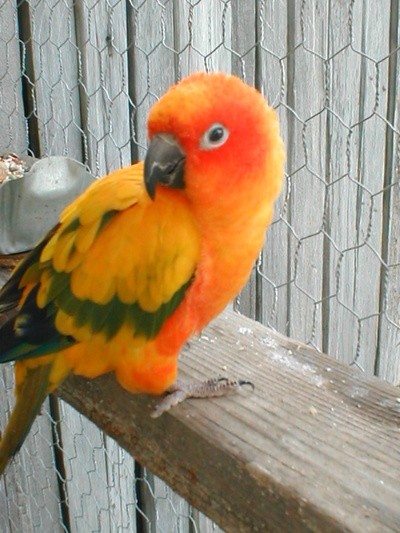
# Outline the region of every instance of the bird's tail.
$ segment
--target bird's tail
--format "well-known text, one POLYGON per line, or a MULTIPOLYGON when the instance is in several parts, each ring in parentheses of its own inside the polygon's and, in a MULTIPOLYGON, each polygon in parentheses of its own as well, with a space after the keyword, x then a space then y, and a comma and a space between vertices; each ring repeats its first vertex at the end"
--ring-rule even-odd
POLYGON ((37 414, 40 410, 41 406, 48 394, 49 386, 49 379, 52 363, 27 369, 24 380, 18 387, 16 404, 11 414, 6 428, 0 440, 0 475, 2 475, 10 460, 19 450, 28 434, 37 414))

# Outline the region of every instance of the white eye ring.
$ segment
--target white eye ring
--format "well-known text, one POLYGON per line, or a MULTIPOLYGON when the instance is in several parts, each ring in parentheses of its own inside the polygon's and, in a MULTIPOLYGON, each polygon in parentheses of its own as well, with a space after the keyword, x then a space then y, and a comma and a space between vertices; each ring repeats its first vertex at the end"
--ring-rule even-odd
POLYGON ((229 136, 229 131, 226 127, 219 123, 214 123, 208 128, 201 138, 200 144, 200 148, 204 150, 209 150, 217 148, 223 145, 227 140, 229 136))

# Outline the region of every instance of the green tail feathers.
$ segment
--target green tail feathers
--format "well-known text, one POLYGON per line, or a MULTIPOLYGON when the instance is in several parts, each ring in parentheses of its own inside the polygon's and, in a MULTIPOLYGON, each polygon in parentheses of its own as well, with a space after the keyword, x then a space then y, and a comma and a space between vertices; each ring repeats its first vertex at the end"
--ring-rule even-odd
POLYGON ((28 370, 24 381, 18 389, 17 399, 16 404, 11 414, 4 432, 1 437, 0 444, 0 475, 2 475, 11 459, 18 451, 26 438, 35 419, 48 393, 49 378, 52 365, 48 364, 28 370))

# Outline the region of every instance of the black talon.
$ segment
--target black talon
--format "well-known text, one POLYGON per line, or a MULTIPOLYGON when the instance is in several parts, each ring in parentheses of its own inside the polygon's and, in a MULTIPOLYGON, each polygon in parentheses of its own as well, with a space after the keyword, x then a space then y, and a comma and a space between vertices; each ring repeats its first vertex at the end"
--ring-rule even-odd
POLYGON ((238 380, 239 387, 240 386, 248 385, 252 388, 253 392, 255 390, 255 386, 251 381, 245 380, 238 380))

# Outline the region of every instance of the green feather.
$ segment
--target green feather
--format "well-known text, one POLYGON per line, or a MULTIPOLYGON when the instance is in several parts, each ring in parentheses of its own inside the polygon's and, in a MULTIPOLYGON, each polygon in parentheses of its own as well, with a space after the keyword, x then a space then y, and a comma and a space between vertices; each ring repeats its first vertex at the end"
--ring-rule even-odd
POLYGON ((67 314, 75 317, 75 327, 89 326, 93 334, 102 331, 108 340, 112 339, 127 320, 137 335, 143 335, 149 339, 154 338, 161 328, 164 322, 174 311, 182 300, 191 280, 182 286, 172 297, 169 301, 163 304, 154 312, 148 312, 143 310, 138 303, 124 304, 116 296, 106 304, 98 304, 89 300, 80 300, 71 293, 69 282, 64 278, 69 278, 69 274, 57 273, 59 280, 58 284, 62 285, 63 289, 55 299, 55 304, 67 314))

